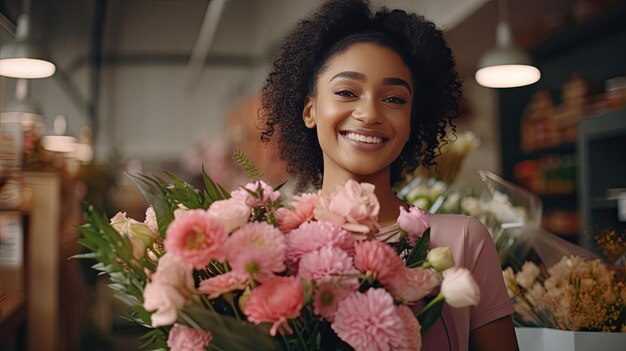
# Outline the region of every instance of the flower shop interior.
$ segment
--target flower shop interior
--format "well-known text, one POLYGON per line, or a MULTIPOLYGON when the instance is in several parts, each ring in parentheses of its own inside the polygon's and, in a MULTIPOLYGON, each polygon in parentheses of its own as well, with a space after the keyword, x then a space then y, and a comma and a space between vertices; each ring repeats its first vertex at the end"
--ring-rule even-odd
MULTIPOLYGON (((148 205, 130 174, 157 175, 166 180, 165 169, 198 188, 203 188, 202 170, 227 190, 247 183, 247 172, 233 157, 235 149, 249 159, 272 185, 285 183, 285 192, 294 191, 274 143, 262 144, 257 126, 260 92, 275 53, 292 26, 321 4, 321 0, 0 0, 0 350, 138 350, 146 329, 121 317, 128 309, 116 296, 107 278, 92 269, 94 261, 69 258, 87 251, 78 243, 85 207, 92 206, 111 218, 119 211, 143 223, 148 205), (26 57, 40 60, 26 65, 48 64, 31 70, 29 65, 11 70, 11 59, 26 57)), ((396 190, 401 199, 434 213, 458 213, 478 217, 491 232, 503 265, 517 282, 509 294, 516 303, 515 326, 567 329, 563 324, 547 325, 529 315, 525 296, 530 260, 539 266, 544 284, 562 271, 563 259, 593 261, 598 258, 612 281, 586 294, 609 302, 580 304, 565 313, 595 315, 592 323, 565 323, 575 331, 613 332, 618 337, 594 342, 624 346, 625 325, 626 209, 626 0, 371 0, 371 4, 421 13, 441 28, 455 58, 465 94, 456 123, 456 136, 442 144, 436 166, 407 174, 396 190), (477 69, 520 62, 492 62, 510 59, 507 55, 493 56, 494 50, 514 52, 540 72, 540 79, 506 86, 477 76, 477 69)), ((521 350, 543 350, 542 346, 520 329, 518 340, 521 350)))

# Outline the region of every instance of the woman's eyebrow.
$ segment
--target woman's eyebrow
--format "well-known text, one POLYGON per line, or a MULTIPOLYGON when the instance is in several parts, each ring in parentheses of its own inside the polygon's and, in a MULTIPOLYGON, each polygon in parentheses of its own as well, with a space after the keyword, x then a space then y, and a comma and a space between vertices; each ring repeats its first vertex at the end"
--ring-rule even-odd
POLYGON ((390 77, 392 78, 384 78, 383 81, 383 85, 398 85, 406 87, 409 91, 411 94, 412 92, 411 88, 408 82, 403 79, 394 77, 390 77))
POLYGON ((332 77, 329 81, 329 83, 335 79, 338 78, 347 78, 356 80, 364 82, 366 81, 366 79, 365 75, 359 72, 351 71, 344 71, 339 73, 338 73, 332 77))

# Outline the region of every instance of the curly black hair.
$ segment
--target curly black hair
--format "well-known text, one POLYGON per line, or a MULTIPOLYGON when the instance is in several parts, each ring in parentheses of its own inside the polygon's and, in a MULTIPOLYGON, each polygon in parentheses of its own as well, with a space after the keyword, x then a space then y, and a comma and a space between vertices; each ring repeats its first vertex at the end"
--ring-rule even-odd
POLYGON ((285 40, 262 89, 262 106, 260 111, 262 130, 261 139, 266 143, 277 130, 280 156, 286 163, 287 171, 298 179, 298 189, 310 185, 319 186, 322 180, 323 168, 322 150, 317 140, 316 129, 308 129, 303 122, 302 114, 306 97, 315 94, 315 82, 332 58, 357 42, 372 42, 395 51, 405 61, 413 76, 415 87, 411 118, 411 135, 400 155, 391 165, 391 184, 402 179, 403 172, 413 172, 421 162, 426 167, 432 166, 449 127, 454 131, 453 119, 458 117, 461 94, 461 84, 450 49, 446 45, 442 32, 431 22, 420 16, 400 10, 381 9, 373 14, 367 0, 331 0, 322 5, 315 13, 298 23, 295 29, 285 40))

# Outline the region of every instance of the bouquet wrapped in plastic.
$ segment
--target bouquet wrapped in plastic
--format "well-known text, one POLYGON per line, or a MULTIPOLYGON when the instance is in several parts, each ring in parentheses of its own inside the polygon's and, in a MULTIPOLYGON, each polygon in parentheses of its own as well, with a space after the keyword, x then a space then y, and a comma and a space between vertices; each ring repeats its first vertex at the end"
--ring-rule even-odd
POLYGON ((86 224, 79 228, 83 236, 78 242, 91 251, 78 257, 96 259, 94 268, 109 276, 120 297, 129 304, 130 318, 151 330, 144 337, 144 348, 180 350, 264 350, 377 349, 420 350, 421 334, 437 320, 444 300, 454 308, 476 304, 479 298, 478 288, 469 271, 455 267, 448 248, 429 249, 429 220, 425 212, 416 208, 402 209, 398 221, 400 240, 392 245, 373 239, 380 226, 377 221, 379 204, 371 184, 349 181, 330 195, 307 193, 295 196, 290 204, 283 203, 280 192, 259 179, 229 193, 203 173, 206 188, 201 192, 170 174, 167 181, 156 177, 132 176, 150 205, 143 223, 119 213, 110 220, 91 208, 85 212, 86 224), (414 303, 426 297, 428 301, 418 311, 414 303))

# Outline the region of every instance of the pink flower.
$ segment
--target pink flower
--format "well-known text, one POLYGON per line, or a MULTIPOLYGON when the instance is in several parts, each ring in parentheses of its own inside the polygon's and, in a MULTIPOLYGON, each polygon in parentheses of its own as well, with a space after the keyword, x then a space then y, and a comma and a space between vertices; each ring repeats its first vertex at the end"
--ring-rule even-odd
POLYGON ((393 276, 385 285, 389 292, 396 298, 400 299, 405 302, 413 302, 418 300, 427 295, 440 284, 437 273, 423 268, 402 269, 402 273, 393 276))
POLYGON ((377 221, 378 214, 380 208, 379 203, 374 193, 374 185, 367 183, 359 183, 353 180, 348 180, 344 187, 338 186, 336 191, 329 197, 319 194, 315 216, 318 220, 323 220, 328 221, 340 226, 349 231, 361 236, 363 236, 375 231, 379 228, 377 221))
POLYGON ((309 281, 313 280, 318 281, 340 274, 354 274, 358 273, 354 268, 352 258, 344 251, 338 248, 330 246, 326 246, 318 250, 305 254, 300 261, 299 265, 298 276, 305 281, 309 281))
POLYGON ((401 334, 399 338, 392 341, 392 347, 394 350, 413 351, 420 351, 422 343, 421 336, 421 326, 410 308, 404 305, 396 306, 396 313, 402 322, 401 334))
POLYGON ((248 280, 248 276, 237 272, 232 271, 201 281, 198 288, 198 293, 207 294, 209 299, 214 299, 226 293, 236 290, 244 290, 247 286, 248 280))
POLYGON ((411 246, 415 246, 417 242, 422 236, 425 231, 430 227, 430 220, 427 213, 422 209, 415 207, 410 207, 408 212, 402 207, 400 207, 400 214, 397 220, 398 225, 401 230, 407 233, 408 237, 408 241, 411 246))
POLYGON ((403 325, 402 320, 396 312, 392 296, 382 289, 370 289, 363 293, 355 292, 340 302, 336 312, 331 326, 338 336, 357 351, 364 350, 390 350, 393 342, 403 335, 403 325))
POLYGON ((480 291, 478 286, 468 269, 455 267, 456 268, 451 268, 443 272, 444 279, 441 285, 441 293, 445 298, 445 300, 450 306, 458 308, 473 305, 477 305, 480 299, 480 291))
POLYGON ((286 235, 287 251, 287 258, 289 263, 297 264, 302 256, 307 253, 315 251, 325 246, 330 246, 337 247, 347 252, 348 254, 353 255, 354 251, 354 241, 351 235, 340 227, 329 222, 321 221, 314 221, 303 224, 298 228, 286 235))
POLYGON ((253 183, 249 183, 244 187, 230 193, 233 199, 242 200, 250 207, 256 207, 265 206, 271 201, 276 201, 280 196, 280 192, 274 191, 272 187, 260 179, 259 181, 253 183), (245 188, 258 195, 254 196, 247 191, 246 192, 245 188))
POLYGON ((165 250, 173 255, 177 256, 180 260, 191 265, 196 268, 201 268, 205 266, 212 260, 223 261, 225 257, 224 246, 225 242, 228 237, 226 232, 218 220, 212 217, 207 211, 197 209, 191 210, 179 211, 177 215, 168 228, 166 238, 164 242, 165 250))
POLYGON ((262 282, 275 274, 286 269, 284 262, 287 248, 284 236, 278 229, 267 223, 261 222, 249 223, 240 228, 231 235, 226 243, 226 251, 227 259, 233 270, 241 274, 251 275, 255 279, 262 282))
POLYGON ((212 203, 208 211, 208 213, 218 220, 224 227, 227 233, 229 233, 247 223, 251 214, 251 210, 245 202, 239 199, 235 199, 231 198, 231 199, 216 201, 212 203))
POLYGON ((334 321, 334 315, 340 302, 358 289, 358 279, 345 277, 337 277, 333 279, 328 279, 321 283, 315 290, 313 294, 313 311, 329 322, 334 321))
POLYGON ((146 211, 144 224, 146 224, 154 233, 158 235, 159 234, 158 223, 156 215, 154 210, 152 206, 149 206, 146 211))
POLYGON ((292 204, 293 209, 283 208, 279 208, 275 213, 279 228, 283 233, 287 233, 292 230, 298 228, 300 225, 313 219, 314 215, 315 206, 317 199, 317 194, 309 193, 305 193, 294 197, 292 204))
POLYGON ((256 324, 265 323, 273 323, 269 333, 274 336, 281 325, 286 324, 284 325, 290 332, 290 329, 286 323, 289 318, 295 318, 299 316, 302 307, 304 303, 304 291, 299 281, 292 277, 273 277, 251 291, 250 297, 246 304, 243 312, 248 318, 248 320, 256 324))
POLYGON ((175 324, 173 328, 169 332, 167 343, 171 350, 172 351, 205 351, 209 345, 213 338, 212 334, 208 331, 206 331, 188 327, 180 324, 175 324))
POLYGON ((384 284, 393 279, 397 275, 402 273, 405 268, 403 261, 396 253, 392 247, 384 243, 374 240, 369 241, 364 241, 360 242, 355 245, 355 251, 354 264, 357 269, 362 272, 372 276, 380 282, 384 284))
POLYGON ((151 318, 153 327, 170 325, 176 321, 178 311, 184 306, 191 302, 191 296, 194 291, 193 268, 189 265, 182 263, 175 257, 170 254, 166 254, 159 259, 156 271, 152 276, 152 282, 148 283, 144 289, 144 308, 150 312, 154 311, 151 318))
POLYGON ((195 291, 195 286, 193 276, 193 267, 190 265, 180 261, 178 258, 169 253, 167 253, 158 259, 158 263, 156 271, 151 277, 152 281, 159 281, 190 292, 195 291))
POLYGON ((118 212, 110 221, 110 225, 121 235, 127 237, 131 244, 134 258, 138 260, 144 257, 147 247, 149 247, 157 236, 156 232, 154 232, 145 224, 137 221, 131 218, 126 217, 126 213, 118 212))

